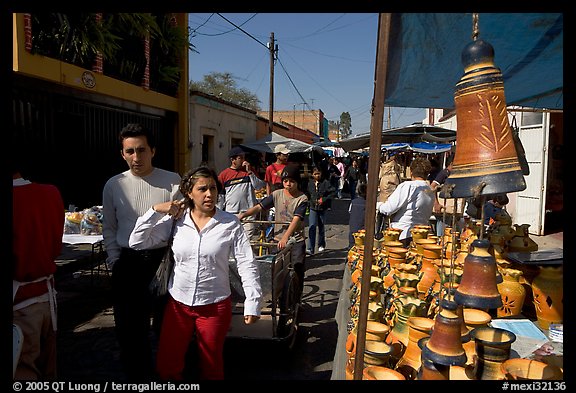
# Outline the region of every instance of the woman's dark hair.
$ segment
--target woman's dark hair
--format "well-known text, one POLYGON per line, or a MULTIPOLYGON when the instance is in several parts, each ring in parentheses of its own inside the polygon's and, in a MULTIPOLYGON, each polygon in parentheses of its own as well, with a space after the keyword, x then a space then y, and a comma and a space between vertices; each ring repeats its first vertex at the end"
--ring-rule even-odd
POLYGON ((193 188, 196 182, 200 178, 211 178, 215 181, 217 188, 218 193, 221 193, 222 189, 222 186, 214 169, 205 166, 201 166, 196 168, 188 170, 182 177, 180 184, 179 189, 181 193, 184 197, 186 203, 189 207, 193 207, 193 202, 188 195, 193 188))
POLYGON ((410 169, 413 177, 419 177, 425 179, 427 178, 430 172, 431 168, 431 163, 427 158, 419 157, 414 159, 410 165, 410 169))
POLYGON ((129 123, 122 129, 119 135, 119 142, 122 147, 123 140, 127 138, 144 136, 147 140, 147 142, 151 149, 155 149, 156 145, 155 139, 152 132, 147 128, 146 128, 140 124, 136 123, 129 123))

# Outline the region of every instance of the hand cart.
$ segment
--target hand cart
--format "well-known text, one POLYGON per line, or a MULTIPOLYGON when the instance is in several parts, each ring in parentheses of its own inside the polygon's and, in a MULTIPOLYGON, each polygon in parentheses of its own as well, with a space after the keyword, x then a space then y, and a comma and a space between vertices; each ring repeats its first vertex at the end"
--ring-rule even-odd
MULTIPOLYGON (((298 321, 298 314, 301 303, 301 296, 299 279, 292 266, 291 256, 292 242, 288 242, 287 247, 278 251, 275 242, 253 242, 253 247, 270 251, 264 255, 255 256, 259 266, 263 300, 260 320, 254 324, 248 325, 244 324, 244 313, 243 303, 245 298, 240 277, 237 270, 236 261, 231 257, 230 264, 230 278, 232 297, 232 320, 231 327, 228 333, 228 338, 259 339, 266 339, 284 342, 289 350, 293 347, 296 336, 298 321)), ((267 221, 261 223, 271 223, 267 221)))

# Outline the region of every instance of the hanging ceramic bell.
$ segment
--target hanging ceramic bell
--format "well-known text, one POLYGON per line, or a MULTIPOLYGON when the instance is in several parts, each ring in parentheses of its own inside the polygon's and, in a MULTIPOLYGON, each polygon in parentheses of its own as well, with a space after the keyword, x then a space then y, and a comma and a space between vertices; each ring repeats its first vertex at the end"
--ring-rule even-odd
POLYGON ((422 347, 422 359, 426 358, 435 363, 448 366, 453 365, 464 365, 467 359, 465 351, 462 345, 462 331, 461 327, 463 320, 457 313, 457 303, 445 300, 441 303, 444 308, 436 315, 435 322, 429 340, 422 347))
POLYGON ((469 307, 481 309, 493 309, 502 306, 502 299, 497 287, 497 270, 495 258, 488 251, 490 244, 487 239, 477 239, 472 244, 472 251, 466 256, 461 281, 455 293, 454 298, 457 303, 469 307))
POLYGON ((452 170, 440 193, 442 198, 463 198, 481 195, 515 192, 526 189, 526 185, 513 138, 513 133, 508 120, 502 73, 494 64, 494 49, 490 44, 482 40, 475 40, 466 46, 461 54, 465 73, 457 84, 454 96, 456 114, 458 127, 455 156, 452 165, 452 170))

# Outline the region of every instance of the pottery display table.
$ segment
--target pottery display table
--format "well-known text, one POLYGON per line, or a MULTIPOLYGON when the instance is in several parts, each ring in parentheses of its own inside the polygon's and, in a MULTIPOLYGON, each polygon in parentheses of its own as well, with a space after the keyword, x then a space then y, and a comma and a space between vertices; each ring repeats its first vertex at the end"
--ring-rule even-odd
POLYGON ((347 263, 345 265, 342 281, 342 285, 335 315, 335 319, 338 326, 338 336, 332 368, 331 380, 345 380, 346 378, 345 372, 347 357, 346 348, 345 348, 348 335, 347 325, 350 319, 350 311, 349 309, 351 305, 349 294, 349 289, 351 285, 351 274, 347 263))

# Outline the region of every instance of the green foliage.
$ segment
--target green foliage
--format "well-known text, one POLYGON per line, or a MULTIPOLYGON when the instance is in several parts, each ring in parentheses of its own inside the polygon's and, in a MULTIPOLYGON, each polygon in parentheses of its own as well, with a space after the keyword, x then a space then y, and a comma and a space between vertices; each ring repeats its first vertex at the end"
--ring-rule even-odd
POLYGON ((222 99, 241 106, 257 111, 261 109, 260 105, 260 101, 255 94, 244 88, 239 88, 233 74, 229 73, 213 72, 204 76, 201 82, 190 81, 190 91, 198 91, 218 97, 222 99))
POLYGON ((182 56, 187 54, 184 49, 193 50, 194 46, 188 41, 188 31, 186 26, 174 26, 171 22, 172 14, 168 13, 155 14, 149 13, 115 13, 103 14, 102 20, 98 22, 94 13, 32 13, 33 53, 49 56, 87 69, 91 69, 97 54, 101 53, 104 61, 104 74, 137 85, 141 84, 146 62, 144 50, 144 39, 150 37, 150 88, 169 95, 176 95, 181 73, 179 63, 182 56))
POLYGON ((350 112, 343 112, 340 116, 340 123, 341 139, 344 139, 348 137, 351 133, 351 126, 352 128, 351 117, 349 113, 350 112))

